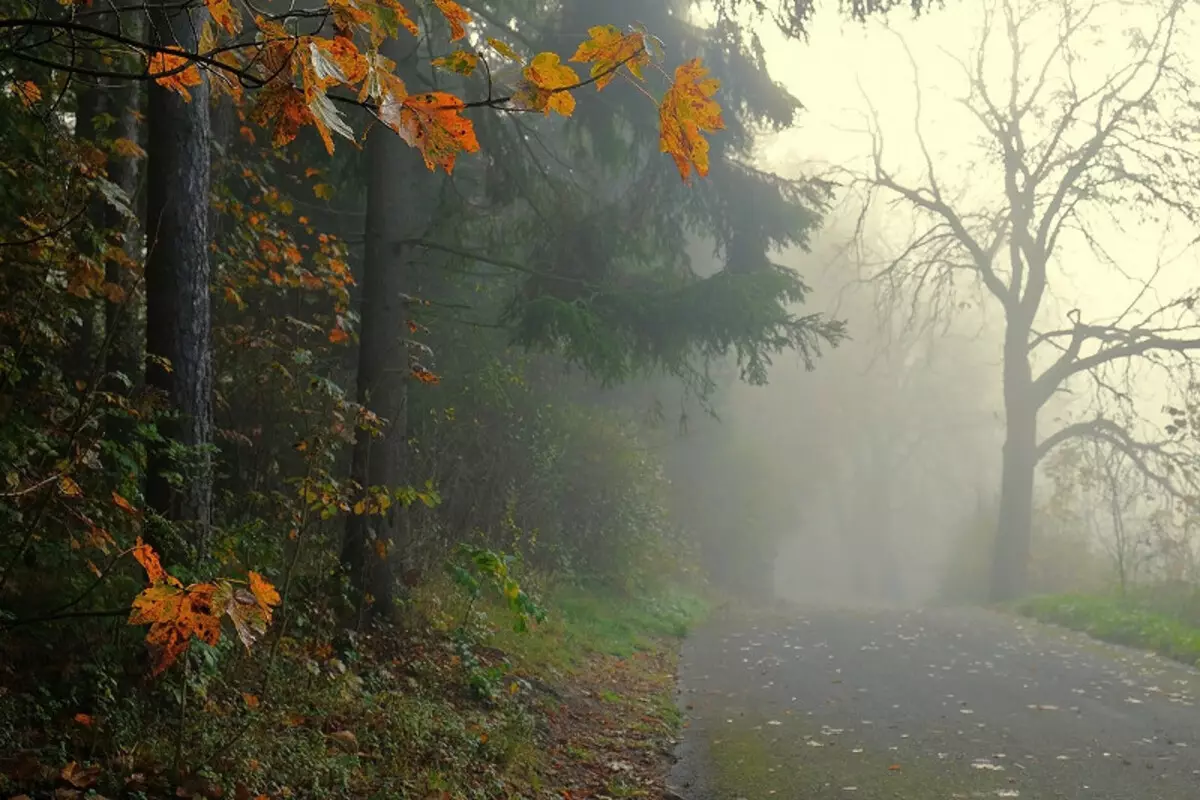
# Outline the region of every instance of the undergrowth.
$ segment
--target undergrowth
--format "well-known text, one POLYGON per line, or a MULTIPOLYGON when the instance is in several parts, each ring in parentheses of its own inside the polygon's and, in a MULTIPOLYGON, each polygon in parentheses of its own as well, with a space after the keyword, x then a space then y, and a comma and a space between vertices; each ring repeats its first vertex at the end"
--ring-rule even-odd
MULTIPOLYGON (((675 639, 705 612, 704 602, 683 592, 648 598, 620 597, 573 587, 550 588, 543 595, 547 616, 524 634, 513 631, 512 610, 501 596, 483 596, 473 603, 440 582, 416 588, 406 610, 404 626, 370 634, 348 634, 324 644, 283 636, 265 684, 255 661, 220 670, 205 667, 223 657, 198 644, 173 679, 127 691, 139 664, 113 662, 125 627, 120 618, 105 622, 109 644, 58 659, 55 680, 22 683, 15 678, 46 656, 42 648, 20 652, 12 640, 0 661, 0 795, 57 790, 60 796, 190 797, 461 798, 527 797, 565 781, 553 738, 573 737, 572 720, 582 719, 578 709, 564 713, 586 682, 588 698, 610 693, 606 720, 617 702, 626 710, 616 716, 653 727, 653 735, 671 735, 679 721, 668 691, 675 639), (181 717, 177 700, 182 681, 189 681, 189 709, 181 717), (169 768, 182 755, 184 775, 169 768)), ((613 757, 593 742, 582 749, 598 759, 613 757)))

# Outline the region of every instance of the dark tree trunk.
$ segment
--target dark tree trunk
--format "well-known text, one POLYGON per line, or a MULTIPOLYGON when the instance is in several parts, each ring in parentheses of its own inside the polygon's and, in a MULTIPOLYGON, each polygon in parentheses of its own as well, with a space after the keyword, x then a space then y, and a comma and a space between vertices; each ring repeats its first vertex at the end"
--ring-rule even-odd
MULTIPOLYGON (((191 530, 177 544, 158 541, 172 555, 195 561, 205 553, 212 511, 212 469, 210 447, 213 440, 209 232, 210 146, 209 90, 206 80, 190 88, 191 100, 151 82, 148 89, 148 119, 146 308, 147 385, 162 390, 179 419, 166 427, 166 435, 190 449, 185 470, 167 456, 166 448, 159 447, 152 455, 147 484, 147 499, 153 510, 191 530), (172 487, 165 474, 182 471, 183 483, 172 487)), ((178 44, 184 51, 194 51, 199 23, 193 12, 184 13, 158 6, 150 11, 150 27, 164 47, 178 44)))
MULTIPOLYGON (((371 132, 365 147, 368 177, 357 390, 357 400, 387 421, 381 438, 360 432, 353 450, 352 478, 364 487, 384 486, 391 490, 406 483, 406 399, 410 368, 407 322, 410 315, 406 298, 411 289, 416 249, 406 241, 423 235, 434 215, 442 179, 427 170, 420 155, 392 131, 381 126, 371 132)), ((394 565, 397 550, 404 546, 405 511, 395 503, 385 516, 351 515, 347 520, 341 557, 356 593, 356 604, 374 617, 391 616, 395 592, 394 565)), ((415 54, 396 53, 398 43, 390 42, 383 46, 398 64, 397 71, 410 86, 420 85, 412 64, 415 54)))
POLYGON ((1006 436, 1002 456, 1002 472, 999 513, 992 570, 991 595, 993 601, 1002 602, 1019 598, 1026 591, 1031 549, 1034 488, 1037 453, 1037 415, 1039 404, 1035 398, 1027 348, 1028 330, 1010 320, 1004 354, 1004 390, 1006 421, 1006 436))
MULTIPOLYGON (((105 281, 121 288, 124 295, 122 299, 110 298, 105 301, 105 325, 107 344, 105 355, 105 374, 119 373, 135 384, 140 380, 139 369, 140 332, 136 324, 138 320, 138 280, 128 267, 117 259, 111 258, 105 262, 105 281)), ((128 82, 112 90, 111 107, 116 119, 114 138, 123 138, 144 145, 139 118, 144 98, 143 84, 137 82, 128 82)), ((111 156, 108 178, 125 192, 133 209, 139 209, 139 159, 111 156)), ((124 250, 131 263, 139 263, 141 258, 141 232, 137 216, 125 219, 119 210, 108 204, 105 208, 105 228, 122 229, 125 237, 124 250)), ((138 35, 141 30, 133 30, 128 35, 138 35)), ((129 23, 141 22, 133 17, 129 23)))

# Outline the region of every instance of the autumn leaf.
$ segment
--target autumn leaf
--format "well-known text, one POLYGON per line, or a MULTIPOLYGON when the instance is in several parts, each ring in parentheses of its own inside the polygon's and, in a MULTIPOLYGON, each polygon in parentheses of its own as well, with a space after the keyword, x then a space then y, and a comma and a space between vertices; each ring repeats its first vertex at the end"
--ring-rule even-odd
POLYGON ((564 116, 569 116, 573 113, 576 100, 568 89, 579 84, 579 77, 572 68, 561 63, 558 55, 551 52, 544 52, 537 55, 523 71, 528 86, 519 94, 523 105, 549 114, 552 110, 564 116))
POLYGON ((146 571, 148 579, 153 586, 166 583, 180 589, 183 585, 163 568, 157 554, 150 545, 144 543, 139 535, 132 551, 133 556, 146 571))
POLYGON ((461 152, 478 152, 479 146, 471 121, 461 116, 464 103, 454 95, 443 92, 430 92, 406 97, 401 105, 398 133, 407 143, 420 151, 428 168, 433 171, 439 166, 448 173, 452 173, 457 155, 461 152))
POLYGON ((451 29, 451 41, 457 41, 465 36, 464 24, 469 24, 472 20, 468 12, 464 9, 454 0, 433 0, 436 6, 449 24, 451 29))
POLYGON ((224 612, 231 620, 238 636, 248 650, 267 630, 268 620, 262 612, 252 593, 244 588, 231 587, 228 596, 223 598, 225 602, 224 612))
POLYGON ((248 577, 250 589, 265 615, 269 622, 272 614, 271 608, 281 603, 281 596, 272 584, 256 572, 250 571, 248 577))
POLYGON ((77 789, 86 789, 96 784, 99 780, 100 770, 99 765, 85 768, 80 766, 77 762, 72 761, 65 766, 60 773, 60 778, 77 789))
POLYGON ((692 169, 700 176, 707 176, 709 169, 709 145, 702 133, 724 129, 720 106, 712 99, 719 87, 719 80, 707 77, 708 71, 697 58, 676 67, 674 82, 664 97, 660 106, 660 150, 672 156, 683 180, 688 183, 692 169))
POLYGON ((241 29, 241 15, 233 6, 230 0, 206 0, 206 6, 214 21, 227 31, 231 35, 237 35, 241 29))
POLYGON ((440 377, 427 369, 419 366, 415 366, 411 368, 411 375, 423 384, 430 385, 436 385, 440 383, 440 377))
POLYGON ((153 673, 157 676, 174 663, 188 648, 193 637, 211 645, 216 645, 220 637, 220 609, 215 602, 222 587, 211 584, 197 584, 184 589, 177 584, 157 583, 144 590, 135 598, 128 622, 132 625, 150 624, 150 628, 145 640, 155 654, 153 673))
POLYGON ((85 713, 77 713, 73 718, 75 722, 85 727, 91 727, 94 723, 94 718, 85 713))
POLYGON ((613 25, 590 27, 588 40, 580 44, 570 61, 591 63, 591 76, 595 81, 597 90, 603 89, 613 80, 621 66, 625 66, 637 79, 644 79, 640 68, 651 61, 643 34, 639 32, 623 34, 613 25))
POLYGON ((328 201, 332 199, 334 192, 333 188, 330 184, 320 183, 313 186, 313 194, 317 197, 328 201))
POLYGON ((26 80, 16 85, 16 91, 20 98, 21 102, 27 109, 42 99, 42 94, 40 89, 34 81, 26 80))
POLYGON ((350 751, 356 751, 358 748, 357 738, 353 732, 347 730, 343 730, 328 734, 329 738, 350 751))
POLYGON ((58 483, 60 492, 67 497, 78 497, 82 496, 82 490, 77 483, 70 476, 61 476, 58 483))
POLYGON ((128 138, 121 137, 114 140, 112 144, 113 152, 119 156, 131 159, 140 159, 146 157, 146 151, 139 144, 128 138))
POLYGON ((247 706, 252 709, 260 707, 260 700, 256 695, 249 693, 243 692, 242 697, 247 706))
POLYGON ((334 344, 340 344, 348 342, 350 338, 349 334, 344 330, 340 328, 334 328, 329 331, 328 338, 329 341, 334 344))
POLYGON ((188 59, 184 51, 177 48, 170 48, 178 52, 156 52, 149 57, 149 71, 156 83, 177 93, 190 102, 191 95, 187 87, 200 85, 202 79, 198 67, 188 59))
POLYGON ((275 81, 258 91, 255 96, 256 102, 251 114, 251 119, 262 127, 273 127, 272 144, 277 148, 285 146, 295 138, 301 126, 312 122, 312 115, 305 103, 304 95, 289 82, 275 81))
POLYGON ((511 46, 501 40, 489 36, 486 41, 491 48, 504 57, 517 62, 521 62, 522 58, 511 46))
POLYGON ((432 60, 432 65, 445 70, 466 76, 473 74, 479 62, 479 57, 475 54, 460 49, 446 56, 439 57, 432 60))
MULTIPOLYGON (((111 495, 114 504, 124 512, 134 516, 140 515, 140 513, 129 501, 116 491, 112 491, 111 495)), ((145 547, 149 550, 149 546, 143 545, 139 539, 138 545, 145 547)), ((154 557, 157 562, 157 556, 154 556, 154 557)), ((152 550, 149 551, 153 554, 152 550)))

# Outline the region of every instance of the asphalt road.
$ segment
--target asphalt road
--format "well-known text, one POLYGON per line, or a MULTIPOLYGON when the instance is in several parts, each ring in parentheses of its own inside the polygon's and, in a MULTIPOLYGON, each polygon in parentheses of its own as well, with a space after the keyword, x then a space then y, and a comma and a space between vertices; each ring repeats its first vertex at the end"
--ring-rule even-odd
POLYGON ((1081 635, 986 611, 876 611, 799 608, 746 619, 718 621, 696 632, 683 647, 679 698, 687 725, 671 781, 683 800, 806 800, 817 798, 927 800, 1010 797, 1027 799, 1200 800, 1200 672, 1151 655, 1094 642, 1081 635))

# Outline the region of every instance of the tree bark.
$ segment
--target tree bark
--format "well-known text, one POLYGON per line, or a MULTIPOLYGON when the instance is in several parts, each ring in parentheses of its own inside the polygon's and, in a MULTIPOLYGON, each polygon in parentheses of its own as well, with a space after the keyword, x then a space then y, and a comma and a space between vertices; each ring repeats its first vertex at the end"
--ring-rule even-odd
MULTIPOLYGON (((392 490, 406 482, 407 393, 410 365, 406 326, 409 315, 406 291, 411 291, 416 248, 405 243, 424 234, 434 214, 442 178, 426 170, 420 154, 393 132, 380 125, 367 136, 366 155, 368 176, 357 389, 357 400, 387 422, 380 438, 359 432, 352 456, 352 478, 363 487, 382 486, 392 490)), ((393 503, 385 516, 349 515, 344 534, 341 558, 354 588, 358 610, 376 618, 391 616, 395 595, 394 563, 396 550, 404 545, 405 510, 393 503)), ((398 64, 397 72, 411 88, 421 84, 414 65, 415 53, 396 52, 401 46, 390 39, 382 48, 398 64)))
POLYGON ((1004 352, 1004 387, 1006 438, 1003 446, 1000 502, 991 581, 992 601, 1003 602, 1019 598, 1026 590, 1032 535, 1034 485, 1037 460, 1037 416, 1039 404, 1035 396, 1028 354, 1028 327, 1009 320, 1004 352))
MULTIPOLYGON (((148 114, 146 312, 147 384, 161 391, 178 417, 163 430, 168 437, 190 449, 185 470, 169 456, 165 446, 152 452, 146 492, 150 507, 188 532, 158 545, 172 556, 195 562, 205 554, 212 512, 212 468, 210 447, 213 441, 209 232, 210 146, 209 88, 205 77, 199 85, 189 87, 191 100, 151 82, 148 89, 148 114), (166 478, 169 472, 183 472, 183 482, 174 487, 166 478)), ((193 12, 179 12, 164 5, 151 8, 149 30, 160 46, 179 46, 187 52, 194 51, 200 23, 193 12)))
MULTIPOLYGON (((139 379, 139 364, 140 336, 135 329, 138 307, 136 295, 139 289, 135 277, 118 259, 110 258, 105 262, 105 281, 121 287, 125 297, 119 301, 110 298, 105 300, 105 323, 107 346, 105 353, 105 375, 119 373, 135 384, 139 379)), ((142 144, 142 128, 139 119, 144 97, 142 83, 130 82, 112 89, 111 106, 117 119, 113 136, 142 144)), ((138 189, 140 161, 135 158, 112 156, 110 160, 109 179, 125 192, 133 209, 138 209, 141 201, 138 189)), ((106 205, 104 225, 109 230, 122 229, 125 237, 124 250, 132 262, 140 261, 140 227, 137 223, 138 216, 128 220, 115 208, 106 205)), ((143 26, 139 25, 130 35, 138 35, 143 26)), ((117 386, 114 390, 121 391, 124 387, 117 386)), ((131 22, 141 22, 135 18, 131 22)))

